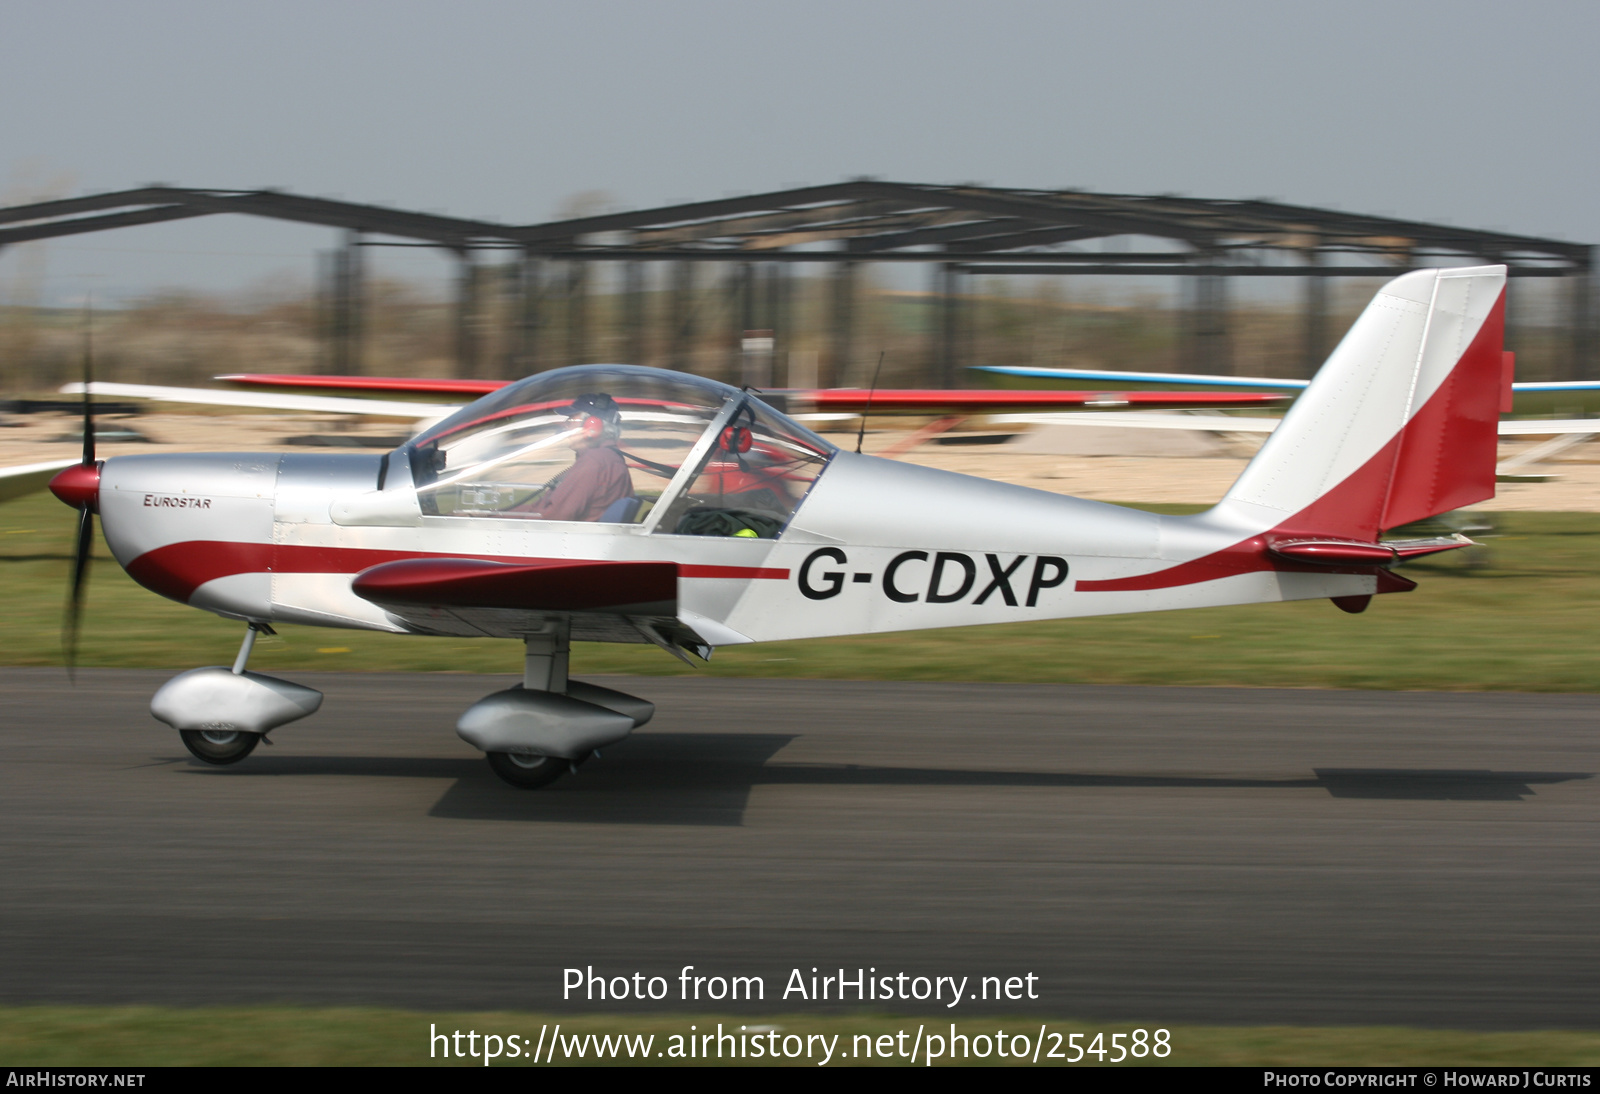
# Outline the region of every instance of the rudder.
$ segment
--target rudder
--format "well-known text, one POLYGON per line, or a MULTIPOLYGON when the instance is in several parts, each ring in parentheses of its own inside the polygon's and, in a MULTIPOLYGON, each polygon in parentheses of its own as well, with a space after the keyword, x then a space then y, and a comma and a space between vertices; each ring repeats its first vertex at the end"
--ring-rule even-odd
POLYGON ((1509 377, 1503 361, 1505 266, 1416 271, 1391 281, 1374 298, 1213 514, 1224 519, 1281 532, 1374 541, 1383 530, 1493 497, 1498 419, 1509 377))

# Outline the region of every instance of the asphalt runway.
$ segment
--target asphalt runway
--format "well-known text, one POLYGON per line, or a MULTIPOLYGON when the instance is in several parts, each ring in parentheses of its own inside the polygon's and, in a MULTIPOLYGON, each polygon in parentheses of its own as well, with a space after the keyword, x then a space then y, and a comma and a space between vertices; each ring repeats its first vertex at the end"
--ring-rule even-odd
POLYGON ((845 1008, 971 1016, 986 1010, 1112 1021, 1412 1025, 1472 1028, 1600 1028, 1599 697, 764 681, 658 678, 603 681, 658 702, 657 720, 553 788, 528 793, 501 784, 451 726, 465 705, 510 681, 482 676, 291 675, 328 693, 322 710, 233 768, 200 765, 146 709, 165 672, 83 671, 74 690, 60 671, 7 669, 0 684, 0 1002, 301 1003, 600 1012, 616 1006, 561 999, 562 968, 677 978, 678 971, 765 977, 765 1005, 701 1003, 698 1010, 814 1010, 781 990, 792 968, 967 977, 1037 975, 1039 999, 985 1004, 850 1004, 845 1008))

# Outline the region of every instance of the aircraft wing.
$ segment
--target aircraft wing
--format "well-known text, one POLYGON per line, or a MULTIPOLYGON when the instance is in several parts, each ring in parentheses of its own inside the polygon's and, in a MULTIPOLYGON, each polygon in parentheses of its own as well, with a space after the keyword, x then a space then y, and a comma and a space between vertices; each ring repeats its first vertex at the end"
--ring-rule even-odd
POLYGON ((1555 435, 1568 434, 1593 434, 1600 433, 1600 419, 1523 419, 1519 420, 1504 420, 1499 423, 1498 433, 1502 436, 1555 435))
MULTIPOLYGON (((1286 403, 1293 397, 1279 392, 1223 390, 1187 391, 1127 391, 896 389, 837 388, 833 389, 773 389, 760 391, 761 396, 783 404, 783 410, 855 415, 870 408, 873 413, 984 414, 996 411, 1082 407, 1203 408, 1208 409, 1271 407, 1286 403)), ((274 374, 227 374, 215 379, 246 388, 297 392, 334 391, 391 395, 451 395, 474 398, 501 388, 510 381, 274 374)))
POLYGON ((1277 393, 1221 391, 1136 391, 1120 392, 933 389, 881 389, 871 393, 866 389, 822 389, 818 390, 773 392, 786 397, 792 407, 796 402, 810 405, 823 412, 884 413, 950 413, 983 414, 1007 410, 1083 407, 1138 407, 1152 409, 1275 407, 1288 402, 1290 397, 1277 393))
POLYGON ((265 374, 247 373, 218 375, 214 379, 244 388, 262 388, 308 392, 336 391, 380 394, 442 396, 470 401, 507 385, 511 381, 501 380, 453 379, 296 374, 265 374))
POLYGON ((1255 432, 1271 433, 1280 422, 1280 418, 1227 416, 1215 414, 1177 414, 1130 411, 1126 412, 1088 412, 1065 414, 1020 413, 996 415, 990 419, 995 423, 1165 429, 1235 433, 1255 432))
MULTIPOLYGON (((1075 407, 1125 406, 1147 409, 1212 409, 1273 406, 1292 400, 1310 381, 1298 379, 1017 366, 973 366, 973 371, 1014 380, 1039 380, 1077 385, 1087 390, 981 390, 885 389, 872 394, 871 409, 883 413, 1020 411, 1075 407)), ((504 386, 509 381, 273 374, 228 374, 215 379, 242 387, 305 392, 337 391, 373 395, 475 398, 504 386)), ((1600 381, 1513 382, 1513 413, 1540 413, 1600 409, 1600 381)), ((831 413, 861 412, 867 404, 867 389, 788 389, 762 393, 831 413)))
MULTIPOLYGON (((974 366, 972 370, 1016 383, 1043 381, 1078 386, 1094 386, 1117 391, 1203 390, 1210 391, 1239 390, 1298 394, 1310 381, 1293 379, 1194 374, 1013 366, 974 366)), ((1511 405, 1503 409, 1515 414, 1569 415, 1573 413, 1600 413, 1600 380, 1568 380, 1564 381, 1524 381, 1511 383, 1511 405)))
POLYGON ((73 458, 0 468, 0 502, 11 500, 44 489, 55 475, 66 467, 78 464, 80 460, 73 458))
MULTIPOLYGON (((1228 376, 1209 374, 1170 373, 1015 366, 972 366, 972 371, 1007 377, 1071 382, 1078 384, 1105 384, 1115 386, 1158 385, 1192 388, 1244 388, 1256 390, 1301 391, 1310 381, 1296 379, 1228 376)), ((1525 381, 1512 383, 1513 393, 1600 393, 1600 380, 1569 380, 1565 381, 1525 381)))
POLYGON ((1079 384, 1111 385, 1121 389, 1164 388, 1247 389, 1298 393, 1306 388, 1310 381, 1294 379, 1224 376, 1219 375, 1013 366, 973 366, 972 371, 1010 378, 1041 379, 1079 384))
MULTIPOLYGON (((418 420, 434 420, 451 414, 460 408, 458 404, 438 404, 311 395, 283 392, 264 393, 102 382, 97 381, 88 385, 90 394, 190 404, 404 418, 418 420)), ((82 382, 62 386, 60 392, 68 394, 83 394, 85 386, 82 382)))
MULTIPOLYGON (((1172 393, 1182 398, 1170 399, 1161 392, 993 391, 985 390, 891 389, 876 392, 871 399, 871 411, 989 413, 996 422, 1022 424, 1059 424, 1223 432, 1271 432, 1280 419, 1240 417, 1198 413, 1174 414, 1151 411, 1195 408, 1267 407, 1286 401, 1283 394, 1263 393, 1260 401, 1236 402, 1241 393, 1219 393, 1219 399, 1204 399, 1206 392, 1172 393), (1047 408, 1100 408, 1109 406, 1150 409, 1108 412, 1091 409, 1070 413, 1050 413, 1047 408), (1031 411, 996 413, 1019 407, 1033 407, 1031 411)), ((89 385, 90 394, 193 404, 434 420, 452 414, 460 404, 432 404, 279 392, 234 391, 96 382, 89 385)), ((1600 418, 1501 420, 1498 433, 1503 436, 1600 433, 1600 418)), ((866 389, 822 389, 778 392, 795 398, 804 397, 831 411, 864 411, 868 402, 866 389)), ((352 381, 457 385, 452 390, 468 392, 467 384, 486 392, 504 385, 505 381, 393 381, 383 378, 285 376, 284 380, 338 381, 322 386, 347 391, 352 381)), ((28 473, 50 477, 43 468, 58 469, 66 463, 36 464, 10 469, 22 483, 28 473)), ((83 383, 63 385, 61 393, 83 394, 83 383)), ((0 485, 0 500, 8 496, 0 485)))
MULTIPOLYGON (((997 415, 992 420, 1003 423, 1103 427, 1168 429, 1225 433, 1271 433, 1282 419, 1262 417, 1242 417, 1204 414, 1114 413, 1085 412, 1070 414, 1031 414, 1025 413, 997 415)), ((1498 429, 1499 436, 1600 435, 1600 419, 1522 419, 1499 421, 1498 429)))

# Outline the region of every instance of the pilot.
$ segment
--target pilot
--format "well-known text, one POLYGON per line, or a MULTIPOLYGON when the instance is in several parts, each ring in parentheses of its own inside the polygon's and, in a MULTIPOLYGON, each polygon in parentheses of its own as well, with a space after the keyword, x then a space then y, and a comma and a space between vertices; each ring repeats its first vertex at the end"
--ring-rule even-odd
POLYGON ((610 394, 595 393, 579 396, 568 409, 568 425, 574 432, 568 443, 575 453, 574 463, 554 479, 548 489, 530 505, 531 516, 547 520, 596 521, 617 501, 633 496, 633 486, 625 458, 617 447, 621 426, 620 409, 610 394))

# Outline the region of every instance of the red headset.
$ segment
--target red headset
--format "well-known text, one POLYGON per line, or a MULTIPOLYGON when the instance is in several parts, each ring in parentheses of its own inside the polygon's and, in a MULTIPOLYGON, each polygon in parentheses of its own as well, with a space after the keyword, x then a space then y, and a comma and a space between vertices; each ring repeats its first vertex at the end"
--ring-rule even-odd
POLYGON ((603 414, 617 415, 616 403, 608 395, 598 394, 580 397, 573 405, 568 416, 569 423, 576 423, 577 430, 586 438, 592 440, 603 438, 609 430, 616 427, 603 414), (592 413, 592 409, 598 409, 601 413, 592 413))

